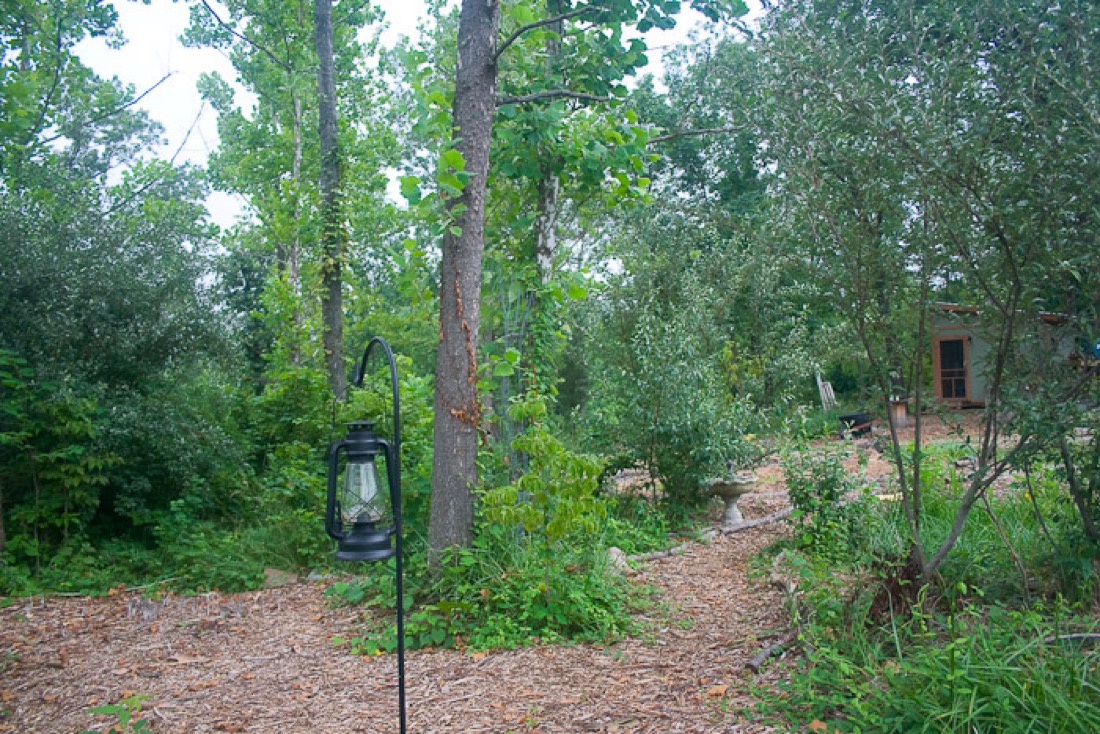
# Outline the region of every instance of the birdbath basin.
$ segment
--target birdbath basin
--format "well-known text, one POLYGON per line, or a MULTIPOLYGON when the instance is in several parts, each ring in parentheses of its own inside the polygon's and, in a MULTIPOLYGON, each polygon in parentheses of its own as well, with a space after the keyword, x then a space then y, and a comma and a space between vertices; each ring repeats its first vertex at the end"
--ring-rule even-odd
POLYGON ((758 480, 756 476, 749 474, 740 474, 729 478, 711 479, 706 484, 706 489, 709 494, 721 498, 725 504, 723 519, 723 526, 729 526, 743 522, 744 518, 737 504, 740 497, 752 491, 758 480))

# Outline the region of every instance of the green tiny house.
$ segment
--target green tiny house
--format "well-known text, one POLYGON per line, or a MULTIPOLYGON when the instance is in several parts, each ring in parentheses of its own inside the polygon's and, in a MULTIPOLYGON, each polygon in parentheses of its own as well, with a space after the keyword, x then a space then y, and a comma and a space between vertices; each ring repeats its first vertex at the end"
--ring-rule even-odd
MULTIPOLYGON (((938 303, 933 315, 932 332, 932 362, 934 395, 937 400, 953 407, 984 407, 987 395, 986 367, 993 352, 981 321, 979 308, 951 303, 938 303)), ((1064 314, 1040 312, 1032 322, 1037 329, 1029 335, 1037 338, 1036 348, 1059 354, 1071 363, 1080 355, 1076 343, 1076 334, 1068 317, 1064 314)))
POLYGON ((934 394, 938 400, 957 407, 983 406, 986 395, 986 384, 981 367, 989 352, 989 346, 979 333, 978 308, 956 304, 940 303, 933 317, 932 342, 932 361, 934 394))

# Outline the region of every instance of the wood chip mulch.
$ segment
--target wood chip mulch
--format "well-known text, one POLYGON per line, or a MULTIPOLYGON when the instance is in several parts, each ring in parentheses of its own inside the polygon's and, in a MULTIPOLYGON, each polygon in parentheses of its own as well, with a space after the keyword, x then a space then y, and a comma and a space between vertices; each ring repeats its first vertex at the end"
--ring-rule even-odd
MULTIPOLYGON (((112 721, 87 709, 144 693, 143 712, 153 732, 397 732, 396 656, 356 657, 334 644, 333 636, 355 634, 356 611, 330 606, 323 597, 325 584, 299 583, 252 593, 149 600, 129 591, 98 599, 58 597, 23 599, 0 611, 0 731, 51 733, 105 731, 112 721)), ((406 657, 409 733, 697 732, 767 732, 771 729, 753 721, 751 687, 773 684, 786 666, 771 663, 758 675, 745 670, 748 661, 787 630, 782 594, 750 571, 751 557, 785 530, 774 523, 689 546, 683 554, 646 563, 636 578, 659 589, 665 611, 655 611, 646 635, 607 646, 534 646, 521 650, 471 654, 455 650, 410 652, 406 657)), ((747 518, 763 516, 786 504, 782 492, 770 487, 741 501, 747 518)))

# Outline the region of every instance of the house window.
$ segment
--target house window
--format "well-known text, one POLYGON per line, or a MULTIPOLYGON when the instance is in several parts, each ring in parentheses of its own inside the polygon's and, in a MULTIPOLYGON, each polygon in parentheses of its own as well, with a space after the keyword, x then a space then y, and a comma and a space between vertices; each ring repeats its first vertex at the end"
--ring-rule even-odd
POLYGON ((963 399, 967 398, 965 347, 964 339, 941 339, 939 343, 941 397, 945 399, 963 399))

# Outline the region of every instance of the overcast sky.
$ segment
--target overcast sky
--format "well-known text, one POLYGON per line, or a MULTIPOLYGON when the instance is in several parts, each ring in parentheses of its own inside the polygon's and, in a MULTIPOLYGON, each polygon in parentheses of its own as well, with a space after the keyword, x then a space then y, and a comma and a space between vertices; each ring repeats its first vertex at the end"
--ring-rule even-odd
MULTIPOLYGON (((178 40, 188 23, 190 3, 165 0, 154 0, 148 5, 132 0, 113 0, 119 15, 119 25, 128 42, 120 49, 110 49, 99 40, 86 41, 77 48, 81 58, 103 77, 116 76, 140 94, 163 78, 168 77, 139 103, 165 128, 162 156, 170 156, 179 151, 177 160, 203 164, 218 142, 215 112, 204 105, 196 90, 196 83, 201 73, 215 70, 228 80, 235 80, 235 72, 227 58, 217 50, 185 48, 178 40)), ((400 35, 413 35, 424 10, 423 0, 378 0, 391 27, 383 39, 391 46, 400 35)), ((649 34, 648 38, 653 51, 684 41, 690 28, 701 18, 692 11, 686 11, 678 28, 671 32, 649 34)), ((242 205, 219 193, 209 201, 214 220, 223 225, 231 223, 242 205)))
MULTIPOLYGON (((77 48, 81 58, 103 77, 116 77, 133 86, 138 95, 168 77, 138 104, 164 126, 164 143, 159 153, 167 157, 179 152, 177 160, 203 165, 218 143, 216 113, 204 105, 195 87, 202 72, 216 71, 230 81, 237 76, 227 57, 217 50, 185 48, 179 39, 188 24, 190 3, 165 0, 154 0, 148 5, 132 0, 113 0, 119 16, 119 25, 128 42, 120 49, 111 49, 98 39, 87 40, 77 48)), ((385 37, 390 45, 401 35, 413 35, 424 8, 423 0, 378 0, 385 11, 390 29, 385 37)), ((212 217, 221 225, 231 224, 243 205, 224 194, 214 194, 209 201, 212 217)))

